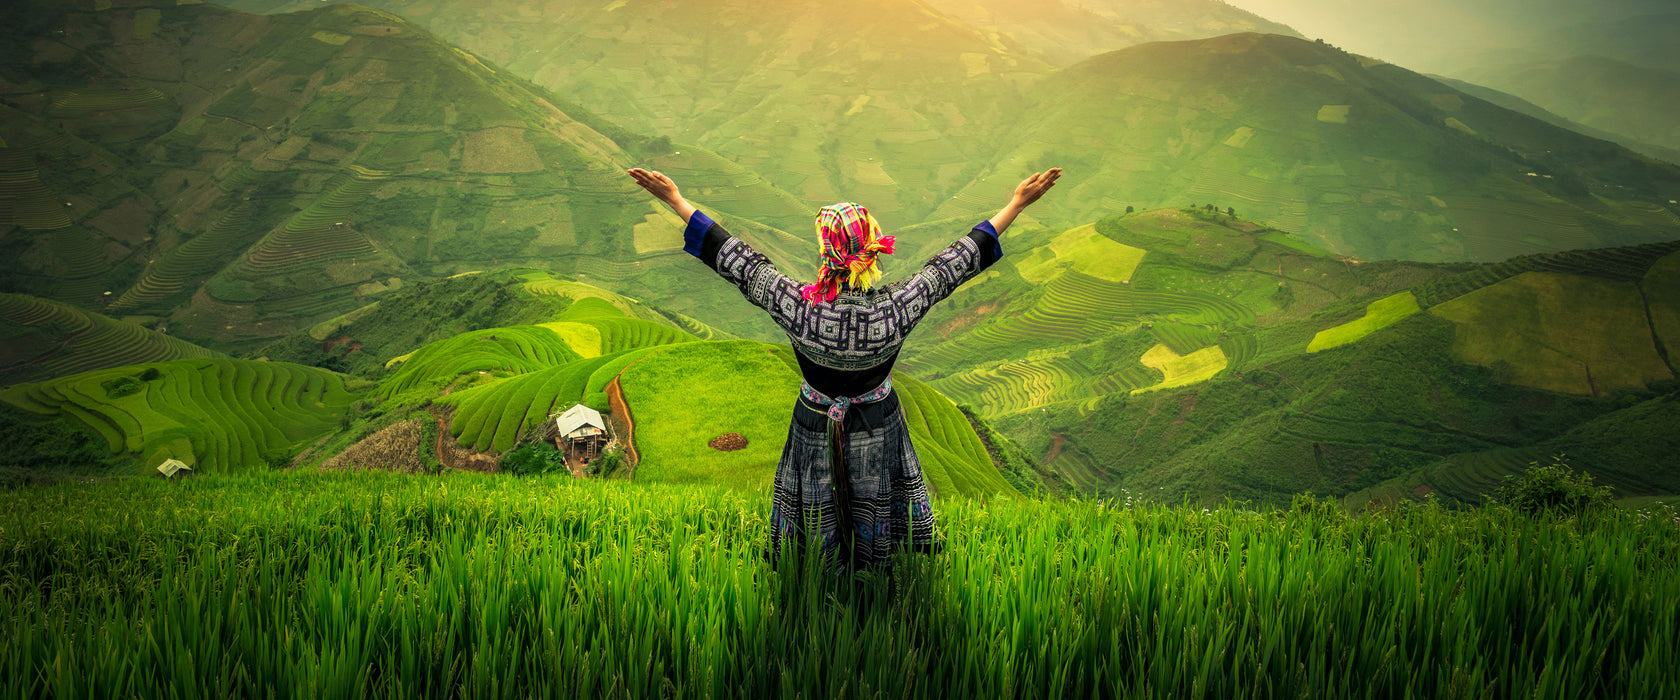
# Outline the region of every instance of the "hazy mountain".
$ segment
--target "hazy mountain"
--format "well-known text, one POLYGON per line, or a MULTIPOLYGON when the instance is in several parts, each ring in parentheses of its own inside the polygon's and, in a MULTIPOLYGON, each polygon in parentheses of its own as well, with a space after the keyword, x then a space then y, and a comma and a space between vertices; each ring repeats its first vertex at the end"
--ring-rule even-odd
POLYGON ((1680 164, 1680 149, 1664 147, 1582 124, 1556 114, 1520 97, 1484 86, 1444 76, 1431 76, 1459 91, 1479 98, 1501 107, 1533 117, 1559 127, 1604 140, 1618 143, 1632 150, 1672 164, 1680 164))
MULTIPOLYGON (((1427 0, 1347 2, 1340 0, 1235 0, 1235 4, 1273 20, 1288 24, 1305 34, 1352 50, 1417 69, 1454 75, 1456 71, 1494 53, 1539 51, 1553 58, 1579 52, 1565 49, 1564 45, 1587 32, 1584 28, 1627 26, 1627 42, 1649 37, 1664 41, 1660 32, 1645 32, 1634 18, 1674 11, 1672 0, 1427 0)), ((1625 43, 1622 39, 1611 39, 1609 43, 1625 43)))
POLYGON ((1070 0, 928 0, 929 4, 982 28, 1009 35, 1062 66, 1105 52, 1147 42, 1204 38, 1239 32, 1258 32, 1300 36, 1294 30, 1218 0, 1195 0, 1163 3, 1156 0, 1112 0, 1092 1, 1070 0))
POLYGON ((1625 137, 1669 148, 1680 148, 1680 71, 1644 66, 1598 55, 1580 55, 1562 59, 1467 70, 1459 73, 1464 79, 1512 93, 1569 119, 1625 137))
POLYGON ((1543 52, 1553 58, 1571 56, 1598 56, 1612 58, 1636 65, 1670 71, 1680 71, 1680 44, 1675 39, 1680 30, 1680 12, 1669 12, 1657 14, 1646 14, 1609 21, 1592 21, 1563 28, 1549 33, 1534 45, 1534 51, 1543 52))
MULTIPOLYGON (((0 246, 16 263, 1 282, 6 288, 167 322, 172 333, 233 348, 277 337, 362 305, 410 280, 527 261, 595 277, 601 283, 660 295, 703 278, 703 268, 649 271, 638 260, 672 255, 680 244, 680 225, 621 174, 624 167, 645 162, 682 176, 696 202, 773 225, 808 226, 809 211, 794 198, 716 155, 629 133, 393 16, 354 6, 334 6, 291 15, 267 16, 174 4, 87 12, 58 5, 8 8, 0 33, 6 53, 0 69, 1 213, 8 230, 0 246)), ((746 222, 736 227, 773 255, 784 256, 787 234, 746 222)), ((729 303, 720 292, 675 298, 682 309, 729 303)))
POLYGON ((1476 99, 1410 71, 1323 45, 1282 36, 1247 34, 1205 40, 1141 45, 1083 61, 1034 85, 1017 124, 1000 137, 1011 149, 938 212, 941 216, 977 212, 1005 195, 1018 173, 1053 164, 1078 174, 1057 191, 1057 205, 1037 214, 1054 224, 1071 226, 1124 209, 1211 202, 1304 237, 1340 254, 1363 259, 1494 260, 1531 252, 1655 241, 1680 235, 1680 221, 1670 201, 1680 197, 1680 169, 1476 99))

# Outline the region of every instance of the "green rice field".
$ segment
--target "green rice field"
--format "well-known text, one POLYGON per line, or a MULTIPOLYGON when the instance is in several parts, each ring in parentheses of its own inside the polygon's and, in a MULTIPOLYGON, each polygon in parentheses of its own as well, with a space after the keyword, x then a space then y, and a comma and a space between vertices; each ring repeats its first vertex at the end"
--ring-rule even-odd
POLYGON ((131 365, 73 375, 41 383, 15 385, 0 393, 0 401, 44 417, 68 416, 91 428, 106 441, 110 455, 134 455, 147 469, 173 457, 204 473, 227 473, 268 467, 272 461, 287 458, 309 443, 334 431, 354 399, 342 376, 316 368, 291 364, 219 359, 190 359, 143 365, 131 365))
POLYGON ((1584 521, 1534 518, 1496 509, 1461 511, 1411 505, 1354 516, 1305 498, 1283 511, 1170 507, 1133 501, 937 500, 941 553, 899 560, 891 574, 838 577, 797 559, 774 571, 764 561, 768 497, 722 489, 460 474, 443 477, 272 472, 259 475, 63 483, 0 494, 0 693, 10 697, 1072 697, 1665 698, 1680 684, 1680 527, 1670 511, 1616 511, 1584 521))

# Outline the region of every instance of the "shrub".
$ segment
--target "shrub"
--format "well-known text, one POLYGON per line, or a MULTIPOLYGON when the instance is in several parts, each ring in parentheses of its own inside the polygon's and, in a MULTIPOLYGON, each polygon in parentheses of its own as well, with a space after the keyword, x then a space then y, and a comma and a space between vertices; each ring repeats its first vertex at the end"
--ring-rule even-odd
POLYGON ((606 477, 611 475, 624 464, 624 458, 621 450, 615 448, 605 450, 589 464, 589 472, 600 477, 606 477))
POLYGON ((504 472, 520 475, 534 475, 567 471, 564 454, 545 442, 528 442, 518 446, 503 456, 499 468, 504 472))
POLYGON ((1505 476, 1497 489, 1486 497, 1491 504, 1507 507, 1519 512, 1534 514, 1550 514, 1567 517, 1586 514, 1610 508, 1613 504, 1610 486, 1596 486, 1591 475, 1585 472, 1574 472, 1563 455, 1554 455, 1548 464, 1532 462, 1523 474, 1505 476))

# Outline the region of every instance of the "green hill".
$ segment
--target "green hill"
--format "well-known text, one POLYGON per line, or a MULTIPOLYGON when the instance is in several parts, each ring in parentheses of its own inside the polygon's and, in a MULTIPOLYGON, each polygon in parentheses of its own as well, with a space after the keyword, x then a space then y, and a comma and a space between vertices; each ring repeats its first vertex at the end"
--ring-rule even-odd
MULTIPOLYGON (((688 317, 647 306, 638 300, 546 272, 516 269, 478 272, 408 285, 345 315, 328 320, 252 352, 269 359, 314 365, 367 378, 381 377, 393 359, 412 353, 416 348, 472 331, 522 325, 556 326, 550 323, 569 314, 577 302, 587 299, 605 302, 616 316, 629 316, 617 323, 650 322, 667 333, 686 333, 705 338, 724 338, 728 335, 688 317)), ((581 331, 588 337, 572 336, 573 350, 588 358, 625 341, 622 333, 602 332, 592 327, 581 331)))
MULTIPOLYGON (((319 335, 337 334, 330 350, 322 354, 314 337, 304 336, 270 346, 269 354, 314 359, 325 366, 351 368, 377 383, 344 426, 298 460, 316 465, 352 447, 390 463, 436 463, 439 432, 457 446, 444 448, 459 460, 492 465, 521 444, 539 442, 548 418, 580 403, 610 414, 615 408, 608 394, 618 390, 632 417, 639 464, 619 476, 650 483, 720 484, 745 489, 767 488, 775 474, 798 384, 798 368, 786 346, 732 339, 706 326, 595 287, 533 271, 495 271, 413 286, 341 322, 325 324, 319 335), (483 308, 448 322, 401 325, 405 319, 437 317, 439 305, 483 308), (401 423, 432 437, 394 448, 385 431, 401 423), (725 453, 707 446, 713 437, 734 432, 747 438, 747 449, 725 453), (475 320, 525 318, 525 326, 476 327, 475 320), (404 341, 439 336, 417 348, 404 341), (743 382, 764 390, 739 391, 743 382), (450 334, 444 329, 464 326, 467 331, 450 334)), ((930 487, 936 494, 983 496, 1055 489, 1011 441, 963 413, 948 397, 907 375, 896 378, 907 421, 930 487)))
MULTIPOLYGON (((994 149, 986 139, 1023 81, 1049 69, 1035 51, 911 0, 876 0, 848 3, 808 0, 768 3, 746 0, 706 0, 679 4, 514 0, 467 4, 404 0, 376 0, 372 5, 407 18, 630 129, 706 147, 768 179, 814 207, 842 200, 863 201, 892 223, 919 223, 943 195, 963 184, 994 149)), ((232 7, 269 12, 313 7, 316 3, 297 0, 235 0, 232 7)), ((697 194, 730 196, 732 186, 697 194)), ((791 231, 809 231, 808 220, 791 231)))
MULTIPOLYGON (((350 5, 268 17, 201 5, 82 10, 63 4, 31 3, 9 7, 0 34, 7 48, 0 75, 18 93, 0 108, 0 212, 11 231, 0 248, 19 262, 3 288, 85 305, 110 292, 112 311, 169 318, 172 333, 220 348, 247 350, 356 309, 408 283, 493 267, 532 263, 644 296, 667 296, 710 276, 697 265, 654 271, 680 247, 680 223, 654 209, 621 171, 636 162, 682 175, 692 196, 769 254, 789 260, 793 238, 776 226, 809 227, 807 207, 753 173, 707 151, 633 134, 388 14, 350 5)), ((727 304, 734 295, 704 290, 675 302, 677 313, 727 304)))
POLYGON ((1680 79, 1680 70, 1643 66, 1598 55, 1579 55, 1566 58, 1462 71, 1463 78, 1511 93, 1584 125, 1668 149, 1680 149, 1680 126, 1675 123, 1674 114, 1680 103, 1674 87, 1680 79))
POLYGON ((215 358, 221 354, 130 322, 122 321, 60 303, 22 295, 0 293, 0 386, 27 381, 36 381, 110 367, 189 358, 215 358))
POLYGON ((1520 257, 1498 264, 1359 263, 1305 247, 1282 233, 1226 214, 1199 209, 1146 211, 1063 232, 1027 226, 1004 244, 1032 252, 1006 257, 984 280, 959 292, 924 320, 921 341, 907 346, 902 365, 958 402, 972 406, 1078 490, 1109 492, 1119 489, 1209 500, 1230 496, 1272 503, 1303 490, 1343 496, 1396 478, 1409 484, 1485 453, 1513 456, 1468 483, 1430 489, 1469 501, 1553 447, 1582 456, 1583 464, 1629 495, 1675 494, 1680 468, 1662 438, 1668 428, 1655 410, 1678 389, 1672 352, 1680 329, 1680 242, 1520 257))
POLYGON ((1057 206, 1035 214, 1064 227, 1137 208, 1215 203, 1344 255, 1362 259, 1495 260, 1532 252, 1650 242, 1680 236, 1680 217, 1668 202, 1680 196, 1680 169, 1486 103, 1401 68, 1289 37, 1243 34, 1205 40, 1146 44, 1092 58, 1036 83, 1021 111, 1025 118, 999 138, 1012 148, 939 210, 940 215, 978 214, 1003 199, 1021 172, 1056 164, 1079 176, 1057 192, 1057 206))
POLYGON ((1680 163, 1680 149, 1660 146, 1582 124, 1556 114, 1520 97, 1484 86, 1443 76, 1432 76, 1456 90, 1479 98, 1501 107, 1527 115, 1565 129, 1603 140, 1616 142, 1634 151, 1670 163, 1680 163))

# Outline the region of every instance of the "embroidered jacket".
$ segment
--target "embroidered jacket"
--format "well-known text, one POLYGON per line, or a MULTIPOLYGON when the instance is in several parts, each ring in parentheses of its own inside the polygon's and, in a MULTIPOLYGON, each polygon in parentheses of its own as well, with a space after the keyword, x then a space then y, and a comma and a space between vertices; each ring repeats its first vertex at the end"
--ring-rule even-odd
POLYGON ((986 220, 931 258, 912 276, 864 291, 844 290, 833 302, 812 304, 801 297, 801 283, 779 272, 769 259, 698 211, 691 218, 685 231, 685 249, 739 288, 748 301, 765 310, 788 337, 807 383, 827 396, 855 396, 875 388, 888 377, 907 336, 933 305, 1000 259, 1002 252, 997 233, 986 220))

